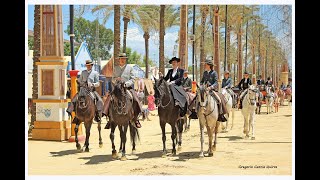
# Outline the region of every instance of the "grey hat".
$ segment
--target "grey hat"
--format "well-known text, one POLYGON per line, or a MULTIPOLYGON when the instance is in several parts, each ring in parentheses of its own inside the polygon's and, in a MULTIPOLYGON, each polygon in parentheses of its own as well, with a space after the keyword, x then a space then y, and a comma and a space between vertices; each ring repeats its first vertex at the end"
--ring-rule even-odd
POLYGON ((223 73, 225 74, 229 74, 231 73, 227 70, 223 73))
POLYGON ((213 62, 213 60, 211 59, 206 58, 208 59, 205 60, 205 64, 216 66, 213 62))
POLYGON ((189 73, 186 69, 184 72, 185 73, 189 73))
POLYGON ((120 53, 119 56, 119 58, 128 58, 126 55, 126 53, 120 53))
POLYGON ((93 65, 93 64, 92 60, 86 60, 85 63, 87 65, 93 65))

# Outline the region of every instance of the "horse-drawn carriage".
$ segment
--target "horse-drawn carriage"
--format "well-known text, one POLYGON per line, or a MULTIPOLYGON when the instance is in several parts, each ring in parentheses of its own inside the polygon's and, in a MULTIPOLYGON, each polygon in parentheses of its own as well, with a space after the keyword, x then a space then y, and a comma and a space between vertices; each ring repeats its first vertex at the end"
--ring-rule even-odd
POLYGON ((275 107, 276 113, 278 109, 277 106, 277 104, 275 100, 278 94, 274 93, 274 88, 273 86, 259 85, 258 86, 258 93, 259 91, 257 106, 256 110, 256 114, 260 114, 261 113, 261 109, 262 105, 266 105, 267 109, 267 114, 271 111, 273 111, 273 107, 275 107))

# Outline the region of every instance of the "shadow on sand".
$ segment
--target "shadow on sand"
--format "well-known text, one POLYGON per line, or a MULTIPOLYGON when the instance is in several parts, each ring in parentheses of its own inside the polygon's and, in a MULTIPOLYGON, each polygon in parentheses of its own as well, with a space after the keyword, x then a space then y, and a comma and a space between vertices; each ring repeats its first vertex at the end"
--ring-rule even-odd
POLYGON ((238 136, 227 136, 223 137, 217 137, 220 138, 229 138, 228 141, 235 141, 240 139, 244 139, 242 137, 238 136))
POLYGON ((79 151, 75 149, 73 150, 65 150, 57 152, 50 152, 50 154, 54 157, 59 157, 69 155, 80 153, 82 152, 80 151, 79 151))

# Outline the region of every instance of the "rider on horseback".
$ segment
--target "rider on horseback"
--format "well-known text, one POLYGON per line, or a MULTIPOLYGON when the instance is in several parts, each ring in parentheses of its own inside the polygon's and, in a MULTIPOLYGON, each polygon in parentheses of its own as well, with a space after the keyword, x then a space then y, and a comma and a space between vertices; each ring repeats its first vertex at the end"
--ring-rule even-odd
MULTIPOLYGON (((231 96, 233 100, 234 102, 235 100, 235 94, 232 90, 231 88, 232 86, 232 80, 230 76, 229 77, 230 72, 226 70, 224 73, 224 77, 222 81, 222 88, 225 88, 226 90, 231 96)), ((232 103, 235 104, 235 102, 232 103)))
POLYGON ((243 97, 247 94, 248 90, 246 89, 252 84, 251 82, 251 78, 250 80, 248 72, 244 72, 244 78, 242 79, 241 80, 237 86, 240 90, 241 89, 240 99, 239 108, 240 109, 242 109, 242 103, 243 97))
MULTIPOLYGON (((173 57, 169 62, 171 65, 172 63, 172 69, 169 70, 164 78, 162 78, 166 81, 169 80, 169 86, 172 93, 173 97, 175 101, 175 106, 179 106, 180 108, 180 116, 182 117, 186 114, 187 108, 187 97, 186 93, 182 87, 181 85, 184 72, 184 69, 179 68, 179 66, 178 62, 180 62, 180 58, 173 57)), ((160 71, 160 76, 163 76, 161 72, 160 71)))
POLYGON ((186 92, 191 91, 192 86, 192 82, 190 78, 188 78, 188 72, 186 69, 184 72, 183 78, 181 84, 181 85, 186 92))
MULTIPOLYGON (((126 64, 127 57, 125 53, 121 53, 119 56, 119 65, 114 67, 114 79, 117 80, 121 80, 125 81, 125 87, 128 89, 132 96, 133 100, 134 115, 136 120, 134 123, 136 128, 141 128, 141 125, 137 117, 138 117, 141 112, 142 112, 142 108, 139 100, 137 96, 132 87, 134 84, 134 79, 133 68, 130 66, 126 64)), ((105 102, 104 108, 102 114, 104 116, 109 116, 108 111, 109 113, 109 108, 111 97, 112 96, 108 96, 105 102)), ((105 129, 110 129, 110 121, 108 121, 105 127, 105 129)))
MULTIPOLYGON (((100 85, 99 78, 99 73, 96 71, 92 69, 93 65, 93 62, 90 60, 86 60, 86 64, 85 64, 87 69, 82 71, 80 76, 78 80, 79 84, 82 84, 86 82, 88 83, 88 88, 89 86, 92 90, 96 100, 97 100, 95 106, 96 104, 96 110, 95 121, 98 122, 101 120, 101 115, 103 104, 103 102, 99 94, 95 91, 95 87, 97 87, 100 85)), ((77 101, 78 93, 72 98, 72 100, 69 106, 66 111, 69 115, 70 117, 72 112, 73 111, 77 101)), ((77 120, 76 116, 71 123, 75 123, 77 120)))
POLYGON ((200 83, 200 85, 206 84, 207 85, 207 89, 216 101, 218 105, 219 116, 218 121, 222 121, 223 122, 228 120, 224 117, 224 114, 227 114, 226 103, 226 101, 224 95, 218 92, 218 76, 217 72, 213 69, 213 66, 216 66, 213 62, 211 58, 205 60, 205 70, 203 74, 202 79, 200 83))

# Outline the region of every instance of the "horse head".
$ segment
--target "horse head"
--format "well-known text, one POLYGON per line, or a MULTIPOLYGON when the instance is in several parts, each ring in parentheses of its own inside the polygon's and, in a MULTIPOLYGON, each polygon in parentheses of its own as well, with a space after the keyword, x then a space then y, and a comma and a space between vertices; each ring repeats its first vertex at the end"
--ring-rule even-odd
POLYGON ((88 84, 86 80, 85 82, 81 82, 79 83, 80 89, 79 88, 78 98, 79 108, 84 109, 82 108, 86 108, 88 103, 87 100, 86 101, 88 95, 91 91, 90 87, 88 87, 88 84))
POLYGON ((113 84, 113 89, 112 93, 114 96, 115 97, 119 100, 124 101, 126 93, 126 91, 125 82, 122 80, 118 80, 114 83, 113 84))
POLYGON ((163 79, 163 75, 162 77, 161 75, 159 79, 157 79, 154 77, 155 82, 154 87, 154 91, 155 103, 158 107, 161 103, 162 99, 166 94, 169 95, 170 93, 168 83, 163 79))
POLYGON ((250 87, 248 89, 248 98, 250 102, 251 105, 255 105, 257 101, 259 94, 257 93, 258 91, 254 85, 250 85, 250 87))
POLYGON ((208 91, 206 91, 206 86, 204 85, 200 85, 200 87, 198 89, 198 101, 201 107, 205 107, 207 102, 206 99, 207 99, 208 91))

